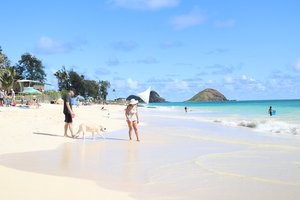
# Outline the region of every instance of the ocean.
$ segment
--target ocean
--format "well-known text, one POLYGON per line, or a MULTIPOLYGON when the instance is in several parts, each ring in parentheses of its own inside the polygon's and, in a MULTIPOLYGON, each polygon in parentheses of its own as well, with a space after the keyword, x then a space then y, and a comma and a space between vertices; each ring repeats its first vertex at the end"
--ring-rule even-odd
POLYGON ((216 102, 179 102, 157 103, 152 103, 147 107, 168 112, 180 112, 184 113, 184 107, 188 107, 188 112, 185 114, 197 120, 209 122, 220 123, 229 126, 235 126, 251 128, 253 130, 267 133, 279 136, 290 136, 294 137, 298 135, 300 139, 300 100, 255 100, 251 101, 238 101, 216 102), (268 110, 271 105, 274 111, 276 109, 276 114, 272 116, 268 115, 268 110))

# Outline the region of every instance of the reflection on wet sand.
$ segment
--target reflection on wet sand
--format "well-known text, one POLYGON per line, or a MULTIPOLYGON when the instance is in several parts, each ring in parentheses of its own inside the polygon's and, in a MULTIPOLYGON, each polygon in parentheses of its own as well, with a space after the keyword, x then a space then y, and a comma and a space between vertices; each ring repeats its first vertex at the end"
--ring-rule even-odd
POLYGON ((63 153, 61 157, 61 165, 62 169, 67 170, 69 170, 69 168, 71 157, 71 144, 69 143, 65 143, 62 148, 63 148, 63 153))
POLYGON ((68 176, 78 178, 93 180, 101 184, 109 185, 109 187, 116 187, 124 189, 124 186, 130 190, 130 186, 135 187, 140 175, 137 170, 138 143, 132 143, 126 140, 98 140, 94 141, 90 140, 79 140, 75 142, 69 142, 56 149, 47 151, 29 152, 4 155, 0 156, 0 164, 12 168, 25 171, 47 174, 58 176, 68 176))

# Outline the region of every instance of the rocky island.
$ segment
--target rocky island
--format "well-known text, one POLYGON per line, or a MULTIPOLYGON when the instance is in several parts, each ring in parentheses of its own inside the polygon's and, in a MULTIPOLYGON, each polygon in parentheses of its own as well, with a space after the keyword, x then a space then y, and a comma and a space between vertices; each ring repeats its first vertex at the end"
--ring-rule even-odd
POLYGON ((218 91, 214 89, 208 88, 200 92, 191 98, 192 99, 187 100, 187 102, 202 102, 219 101, 228 101, 226 97, 218 91))

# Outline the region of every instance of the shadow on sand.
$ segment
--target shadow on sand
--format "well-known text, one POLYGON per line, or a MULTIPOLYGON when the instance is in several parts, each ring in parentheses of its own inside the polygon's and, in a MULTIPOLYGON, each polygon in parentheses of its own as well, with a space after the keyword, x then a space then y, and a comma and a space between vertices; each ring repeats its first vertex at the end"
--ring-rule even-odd
MULTIPOLYGON (((97 137, 96 135, 95 139, 94 139, 91 137, 86 137, 85 141, 86 140, 109 140, 122 141, 129 141, 126 139, 118 138, 108 137, 102 138, 101 136, 97 137)), ((55 134, 49 133, 37 132, 33 132, 33 134, 44 136, 59 137, 65 137, 62 135, 55 134)), ((81 140, 84 138, 72 138, 75 139, 81 139, 81 140)), ((67 138, 71 138, 73 137, 69 137, 67 138)))

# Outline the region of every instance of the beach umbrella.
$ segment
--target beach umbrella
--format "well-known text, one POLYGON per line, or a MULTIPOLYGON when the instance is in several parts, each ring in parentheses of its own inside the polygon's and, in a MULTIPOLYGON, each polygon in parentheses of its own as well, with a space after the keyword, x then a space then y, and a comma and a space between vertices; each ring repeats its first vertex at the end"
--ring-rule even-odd
POLYGON ((75 98, 71 98, 71 104, 73 105, 77 105, 79 101, 77 98, 78 97, 73 97, 75 98))
POLYGON ((20 93, 24 94, 43 94, 41 92, 31 87, 24 87, 24 88, 23 92, 20 93))
POLYGON ((86 100, 91 101, 93 100, 93 97, 88 96, 87 98, 86 96, 86 100))
POLYGON ((83 96, 79 95, 75 97, 77 98, 75 99, 80 100, 85 100, 85 98, 83 96))

